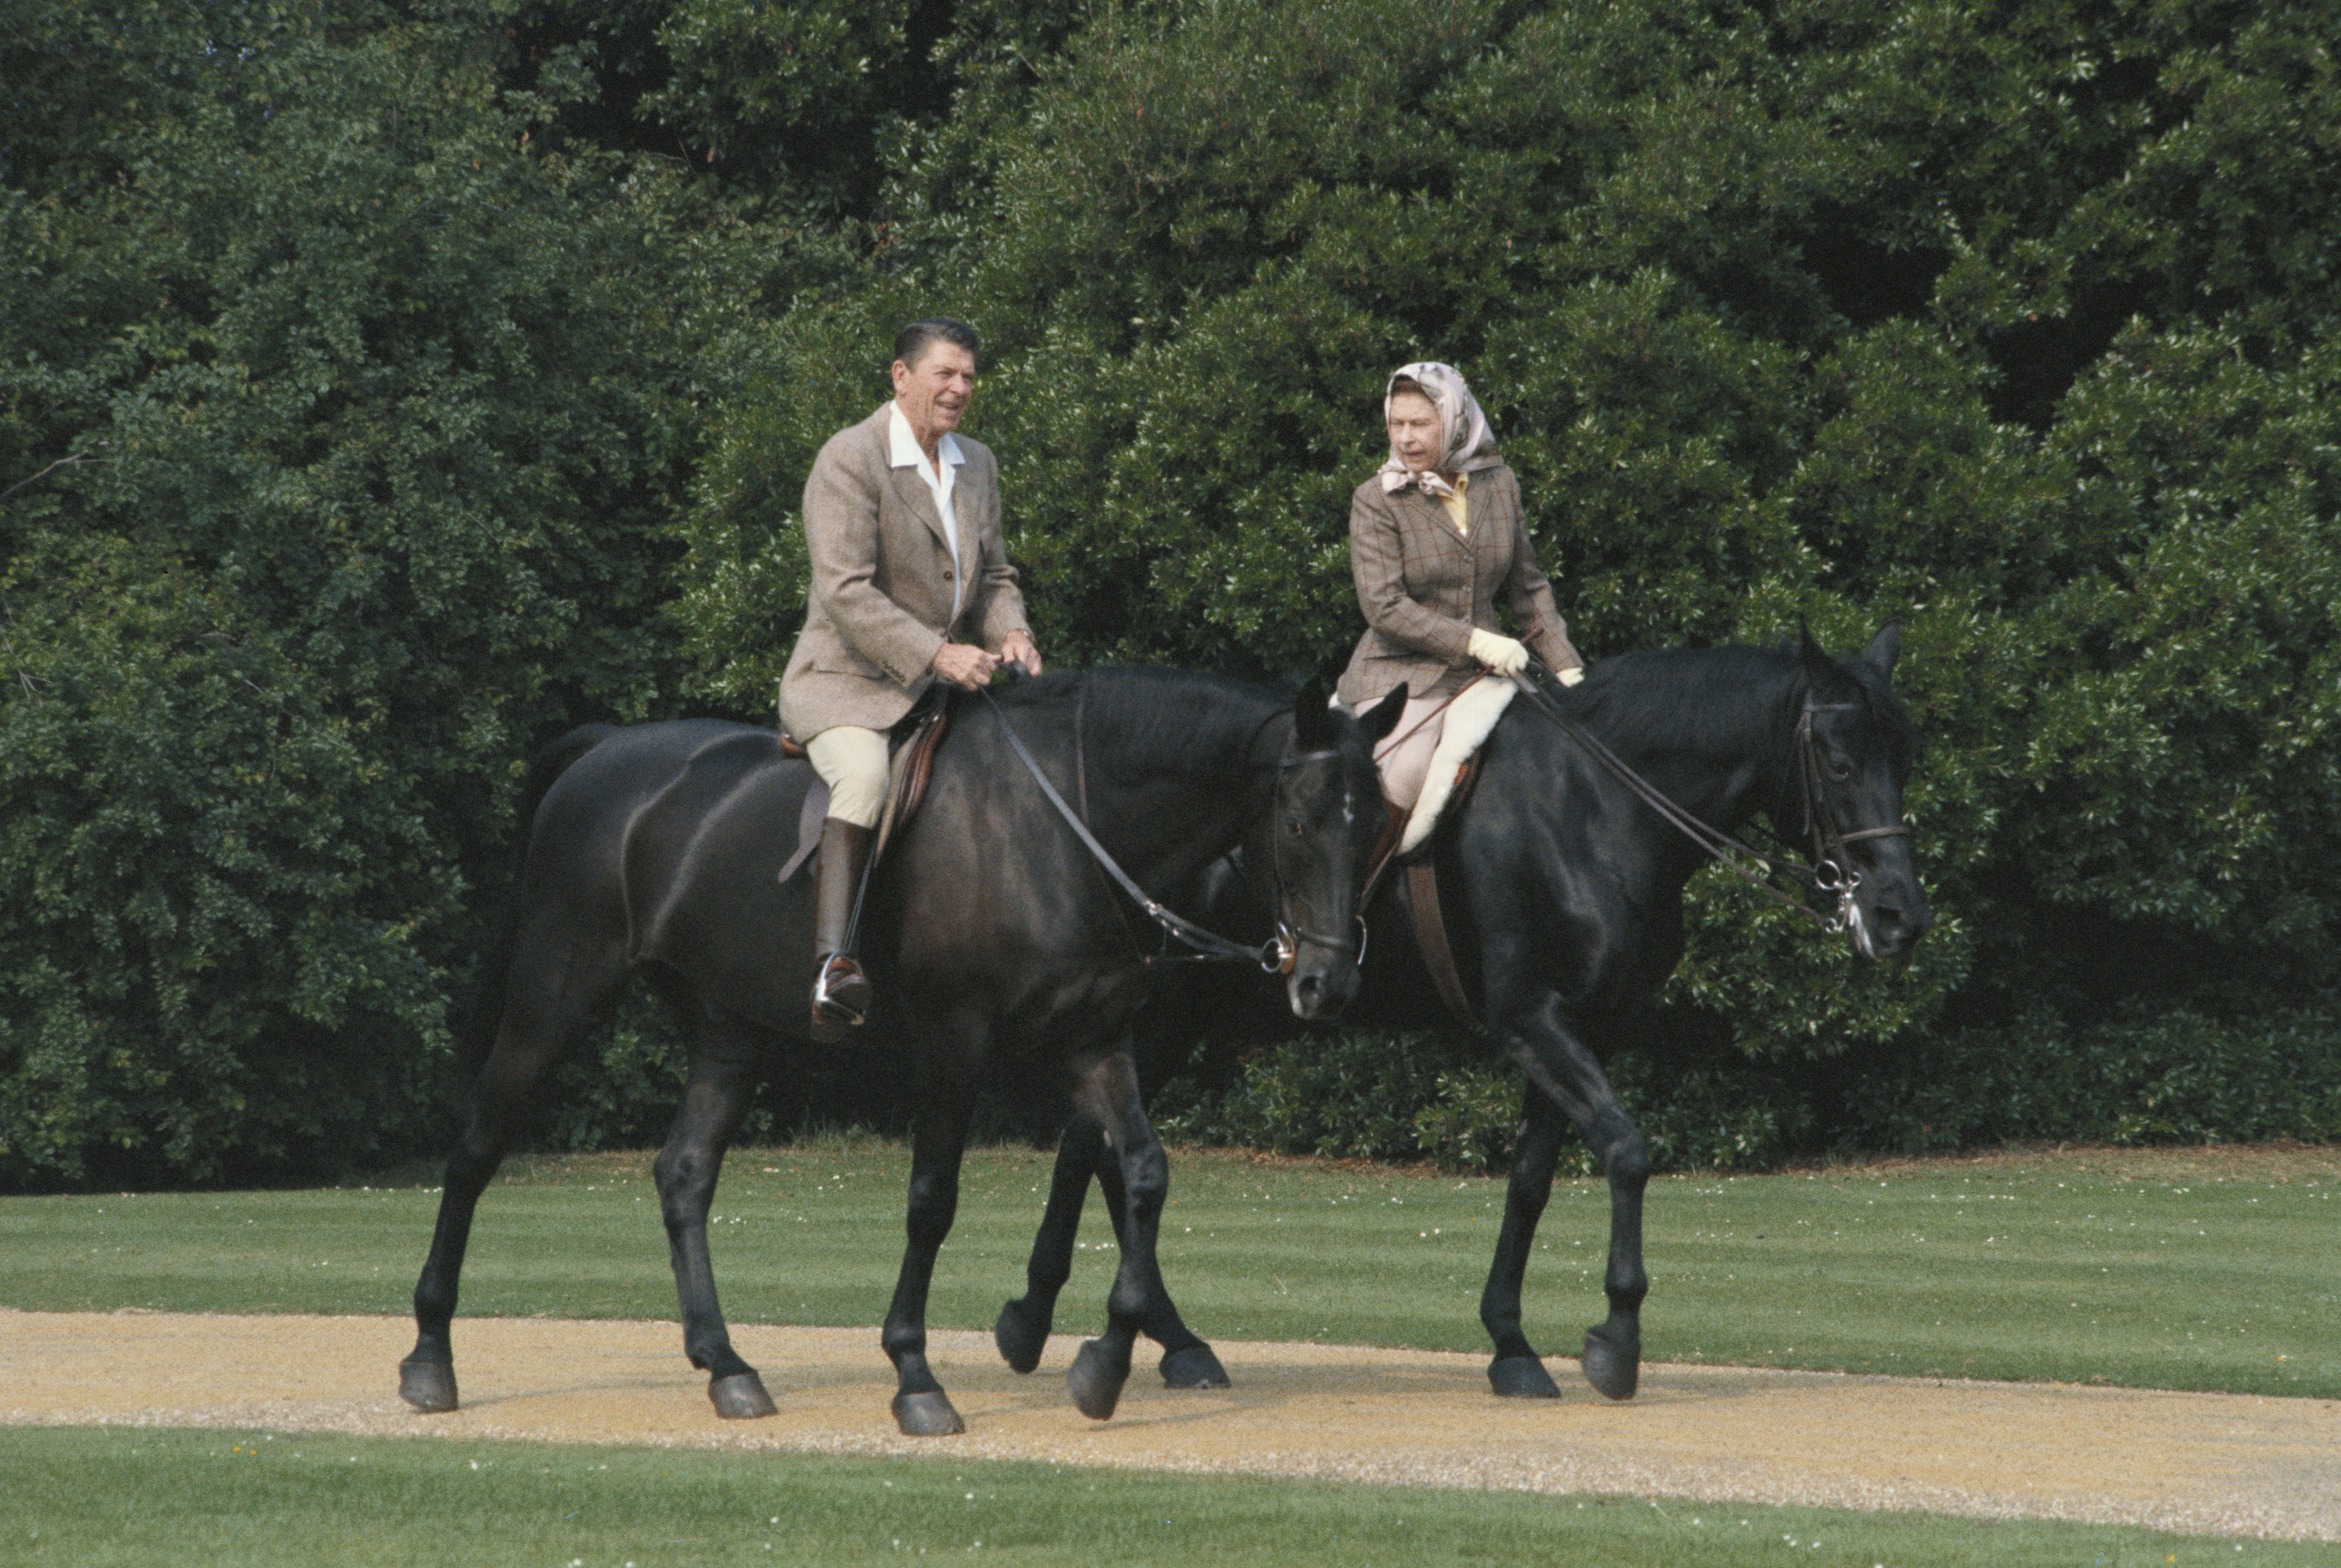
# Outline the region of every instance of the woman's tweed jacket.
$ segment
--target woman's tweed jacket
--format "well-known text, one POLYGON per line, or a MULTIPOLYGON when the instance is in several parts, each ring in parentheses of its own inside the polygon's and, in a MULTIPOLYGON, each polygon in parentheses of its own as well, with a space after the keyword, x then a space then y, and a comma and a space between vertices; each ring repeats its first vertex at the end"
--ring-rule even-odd
POLYGON ((1517 481, 1508 466, 1499 463, 1471 472, 1466 498, 1469 537, 1459 534, 1439 501, 1415 487, 1387 492, 1379 473, 1357 488, 1352 499, 1350 554, 1359 601, 1369 624, 1339 684, 1338 698, 1354 710, 1403 683, 1416 698, 1458 690, 1480 672, 1467 652, 1471 630, 1499 630, 1494 609, 1499 593, 1509 609, 1522 640, 1556 672, 1581 664, 1522 525, 1517 481))

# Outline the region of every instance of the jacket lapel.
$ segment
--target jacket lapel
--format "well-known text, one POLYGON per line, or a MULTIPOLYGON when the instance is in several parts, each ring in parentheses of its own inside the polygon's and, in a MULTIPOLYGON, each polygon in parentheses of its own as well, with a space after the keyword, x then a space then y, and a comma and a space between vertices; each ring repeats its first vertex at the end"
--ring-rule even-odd
MULTIPOLYGON (((932 491, 917 468, 890 467, 890 476, 897 495, 925 525, 935 539, 948 551, 950 544, 932 491)), ((891 465, 891 451, 887 456, 891 465)))
POLYGON ((1469 553, 1468 544, 1457 532, 1440 499, 1416 485, 1406 492, 1418 511, 1420 527, 1431 532, 1449 544, 1469 553))

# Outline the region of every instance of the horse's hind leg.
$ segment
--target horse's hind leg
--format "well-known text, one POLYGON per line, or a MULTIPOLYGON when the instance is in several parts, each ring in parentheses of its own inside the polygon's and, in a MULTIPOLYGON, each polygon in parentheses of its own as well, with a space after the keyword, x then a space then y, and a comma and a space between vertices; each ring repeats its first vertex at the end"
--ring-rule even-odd
POLYGON ((1028 1261, 1026 1295, 1005 1304, 995 1325, 995 1343, 1005 1361, 1019 1374, 1029 1374, 1037 1366, 1051 1328, 1058 1295, 1069 1278, 1075 1239, 1091 1176, 1102 1175, 1104 1142, 1101 1128, 1087 1116, 1075 1112, 1061 1133, 1044 1214, 1028 1261))
POLYGON ((493 1050, 465 1102, 461 1136, 445 1171, 433 1238, 413 1297, 418 1333, 415 1346, 400 1365, 400 1395, 419 1412, 440 1413, 458 1407, 450 1330, 476 1202, 523 1127, 536 1091, 552 1065, 589 1029, 626 978, 623 958, 614 948, 583 954, 563 947, 558 953, 523 947, 507 970, 506 1002, 493 1050))
POLYGON ((709 1394, 718 1415, 731 1420, 775 1414, 775 1408, 755 1369, 740 1357, 732 1345, 718 1300, 707 1244, 706 1225, 724 1153, 748 1106, 758 1080, 764 1044, 760 1033, 739 1022, 702 1015, 692 1025, 689 1078, 668 1141, 652 1166, 679 1296, 685 1349, 693 1366, 709 1372, 709 1394))
MULTIPOLYGON (((1071 1255, 1089 1183, 1093 1175, 1101 1188, 1117 1239, 1123 1235, 1127 1201, 1120 1161, 1094 1120, 1076 1111, 1061 1137, 1047 1206, 1028 1264, 1028 1293, 1005 1305, 995 1325, 995 1343, 1012 1369, 1027 1374, 1036 1367, 1051 1327, 1057 1297, 1070 1275, 1071 1255)), ((1164 1348, 1159 1367, 1166 1386, 1177 1388, 1228 1387, 1229 1377, 1210 1346, 1184 1324, 1166 1288, 1159 1293, 1156 1307, 1144 1332, 1164 1348)))

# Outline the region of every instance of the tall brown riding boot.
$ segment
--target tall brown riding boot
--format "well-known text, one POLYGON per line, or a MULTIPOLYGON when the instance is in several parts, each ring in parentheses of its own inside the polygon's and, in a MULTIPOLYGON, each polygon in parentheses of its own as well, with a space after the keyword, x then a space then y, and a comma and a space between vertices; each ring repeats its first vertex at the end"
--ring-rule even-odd
POLYGON ((866 1018, 872 998, 872 986, 849 948, 851 928, 872 830, 832 817, 824 819, 818 856, 814 943, 817 974, 812 997, 812 1035, 823 1043, 838 1043, 866 1018))

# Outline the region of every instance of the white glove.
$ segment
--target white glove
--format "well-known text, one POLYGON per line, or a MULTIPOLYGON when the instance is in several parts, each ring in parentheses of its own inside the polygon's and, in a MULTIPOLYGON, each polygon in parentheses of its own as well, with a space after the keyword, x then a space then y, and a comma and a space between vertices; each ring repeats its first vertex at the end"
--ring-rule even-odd
POLYGON ((1511 676, 1525 670, 1529 657, 1528 650, 1520 640, 1476 628, 1470 631, 1468 646, 1469 656, 1498 675, 1511 676))
POLYGON ((1580 682, 1584 678, 1584 670, 1582 666, 1575 666, 1561 670, 1557 673, 1556 679, 1564 686, 1573 686, 1580 682))

